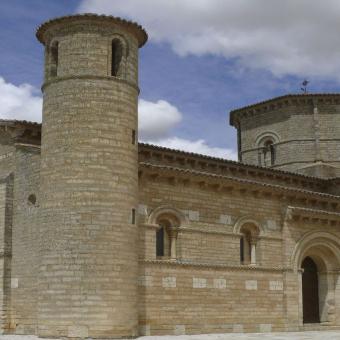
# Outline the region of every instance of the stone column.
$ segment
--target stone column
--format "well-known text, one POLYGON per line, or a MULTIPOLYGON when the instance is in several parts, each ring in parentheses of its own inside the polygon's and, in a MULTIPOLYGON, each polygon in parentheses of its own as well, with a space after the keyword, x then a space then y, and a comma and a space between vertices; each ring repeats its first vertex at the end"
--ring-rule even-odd
POLYGON ((170 234, 171 242, 171 250, 170 257, 171 255, 171 260, 176 260, 177 256, 177 229, 173 229, 170 234))
POLYGON ((257 237, 253 236, 250 239, 250 248, 251 246, 250 253, 250 264, 254 266, 255 264, 256 266, 256 251, 257 237))

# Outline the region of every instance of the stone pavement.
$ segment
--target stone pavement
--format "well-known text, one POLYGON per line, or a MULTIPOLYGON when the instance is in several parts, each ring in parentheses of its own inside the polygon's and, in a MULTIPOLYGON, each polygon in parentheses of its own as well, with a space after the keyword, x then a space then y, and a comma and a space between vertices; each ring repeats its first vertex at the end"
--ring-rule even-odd
MULTIPOLYGON (((340 340, 340 331, 313 331, 309 332, 299 332, 295 333, 291 332, 283 333, 256 333, 238 334, 234 333, 222 334, 194 335, 170 336, 149 336, 139 337, 138 340, 340 340)), ((37 340, 40 339, 34 336, 18 335, 0 335, 0 340, 37 340)), ((53 340, 51 339, 45 339, 43 340, 53 340)))
POLYGON ((150 336, 140 337, 139 340, 270 340, 335 340, 340 340, 340 331, 312 331, 308 332, 299 332, 295 333, 291 332, 281 333, 255 333, 237 334, 233 333, 223 334, 195 335, 171 336, 150 336))

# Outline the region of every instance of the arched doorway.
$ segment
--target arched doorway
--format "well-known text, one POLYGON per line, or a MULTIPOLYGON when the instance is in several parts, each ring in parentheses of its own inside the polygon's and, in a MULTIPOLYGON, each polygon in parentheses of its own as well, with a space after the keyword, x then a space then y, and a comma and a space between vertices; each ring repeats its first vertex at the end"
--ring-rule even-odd
POLYGON ((302 287, 303 309, 303 323, 320 323, 319 302, 319 290, 318 273, 318 269, 316 264, 311 257, 306 257, 303 261, 301 267, 303 269, 302 280, 302 287))

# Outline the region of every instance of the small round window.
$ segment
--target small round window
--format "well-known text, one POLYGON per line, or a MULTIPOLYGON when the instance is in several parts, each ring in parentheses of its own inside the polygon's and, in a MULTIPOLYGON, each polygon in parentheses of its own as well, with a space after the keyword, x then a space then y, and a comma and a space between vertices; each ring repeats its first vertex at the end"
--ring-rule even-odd
POLYGON ((37 202, 36 195, 34 194, 30 194, 28 198, 28 204, 31 205, 35 206, 37 202))

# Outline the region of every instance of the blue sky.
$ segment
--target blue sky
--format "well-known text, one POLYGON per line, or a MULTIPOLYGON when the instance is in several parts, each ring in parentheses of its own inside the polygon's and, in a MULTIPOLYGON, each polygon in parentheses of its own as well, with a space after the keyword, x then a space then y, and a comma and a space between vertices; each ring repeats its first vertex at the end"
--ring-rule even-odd
POLYGON ((340 26, 338 1, 325 0, 329 5, 320 7, 317 0, 300 0, 298 7, 295 0, 287 0, 281 9, 278 1, 274 7, 266 6, 264 0, 240 0, 238 2, 227 0, 23 0, 0 1, 0 110, 0 117, 38 120, 41 108, 40 87, 42 82, 43 60, 43 48, 35 37, 35 30, 38 25, 51 18, 85 10, 93 12, 123 16, 140 22, 150 34, 150 41, 140 52, 141 115, 143 130, 139 133, 145 141, 228 158, 235 158, 236 142, 236 131, 228 125, 229 110, 288 93, 299 93, 300 83, 305 78, 310 79, 310 92, 339 92, 340 56, 336 48, 340 26), (163 115, 169 118, 162 134, 153 134, 163 115))

